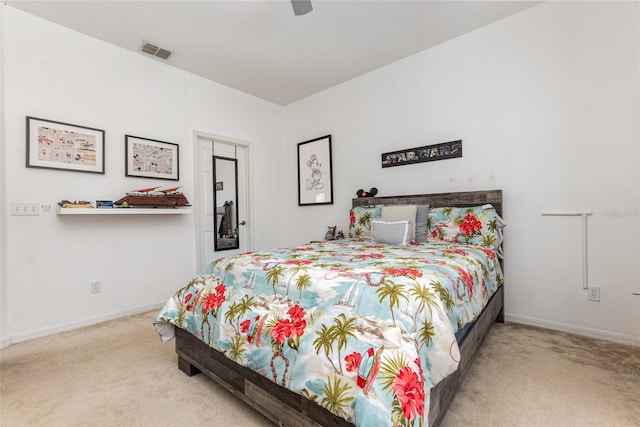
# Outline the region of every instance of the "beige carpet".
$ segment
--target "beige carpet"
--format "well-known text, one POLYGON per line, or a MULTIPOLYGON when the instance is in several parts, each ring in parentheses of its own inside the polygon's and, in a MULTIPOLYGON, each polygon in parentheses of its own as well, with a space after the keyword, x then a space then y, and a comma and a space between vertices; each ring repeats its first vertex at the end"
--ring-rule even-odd
MULTIPOLYGON (((226 391, 201 375, 188 377, 178 370, 173 343, 162 345, 151 323, 155 311, 14 345, 0 351, 0 426, 272 426, 269 422, 252 409, 231 397, 226 391)), ((640 426, 640 348, 626 346, 513 324, 496 324, 444 421, 443 426, 640 426)))

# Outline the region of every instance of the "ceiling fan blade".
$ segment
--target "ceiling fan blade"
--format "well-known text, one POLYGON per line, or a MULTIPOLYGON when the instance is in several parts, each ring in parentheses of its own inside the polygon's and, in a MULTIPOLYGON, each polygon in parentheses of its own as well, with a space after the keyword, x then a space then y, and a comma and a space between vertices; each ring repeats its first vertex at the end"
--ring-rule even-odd
POLYGON ((291 2, 293 7, 294 13, 297 16, 304 15, 312 11, 313 9, 311 2, 311 0, 291 0, 291 2))

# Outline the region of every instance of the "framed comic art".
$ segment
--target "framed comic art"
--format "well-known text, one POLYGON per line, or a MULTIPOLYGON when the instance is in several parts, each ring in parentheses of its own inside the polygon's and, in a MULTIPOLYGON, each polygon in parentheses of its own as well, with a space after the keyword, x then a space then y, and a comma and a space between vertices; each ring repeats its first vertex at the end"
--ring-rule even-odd
POLYGON ((105 131, 93 128, 66 123, 26 116, 26 167, 52 169, 103 174, 105 173, 105 131))
POLYGON ((298 151, 297 153, 298 161, 298 186, 299 206, 333 204, 332 168, 331 149, 331 135, 327 135, 322 137, 297 144, 298 151))
POLYGON ((172 143, 129 135, 125 135, 125 176, 132 177, 139 177, 172 180, 179 180, 179 144, 172 143))

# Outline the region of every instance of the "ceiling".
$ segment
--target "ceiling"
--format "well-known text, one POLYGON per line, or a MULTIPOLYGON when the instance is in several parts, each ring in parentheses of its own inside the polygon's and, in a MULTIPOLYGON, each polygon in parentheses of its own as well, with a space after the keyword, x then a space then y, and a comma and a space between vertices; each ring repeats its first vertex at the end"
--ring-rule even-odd
POLYGON ((339 0, 312 0, 313 11, 303 16, 294 16, 290 0, 172 1, 51 1, 5 1, 8 5, 96 38, 166 63, 274 103, 284 106, 365 73, 516 13, 539 2, 509 1, 339 0), (139 52, 143 41, 174 52, 167 61, 139 52))

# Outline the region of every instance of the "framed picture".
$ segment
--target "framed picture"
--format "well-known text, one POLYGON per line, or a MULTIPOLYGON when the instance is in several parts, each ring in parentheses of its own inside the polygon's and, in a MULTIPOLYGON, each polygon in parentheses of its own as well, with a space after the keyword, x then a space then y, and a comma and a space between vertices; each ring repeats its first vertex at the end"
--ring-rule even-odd
POLYGON ((26 167, 55 169, 103 174, 105 173, 105 131, 97 129, 27 116, 26 121, 27 138, 26 151, 26 167))
POLYGON ((125 135, 125 159, 126 165, 125 176, 163 179, 170 180, 179 180, 179 145, 177 144, 129 135, 125 135))
POLYGON ((382 154, 382 168, 433 161, 449 159, 462 157, 462 140, 458 140, 448 142, 420 147, 385 153, 382 154))
POLYGON ((332 168, 331 151, 331 135, 327 135, 319 138, 297 144, 298 167, 298 184, 299 206, 333 204, 332 168))

